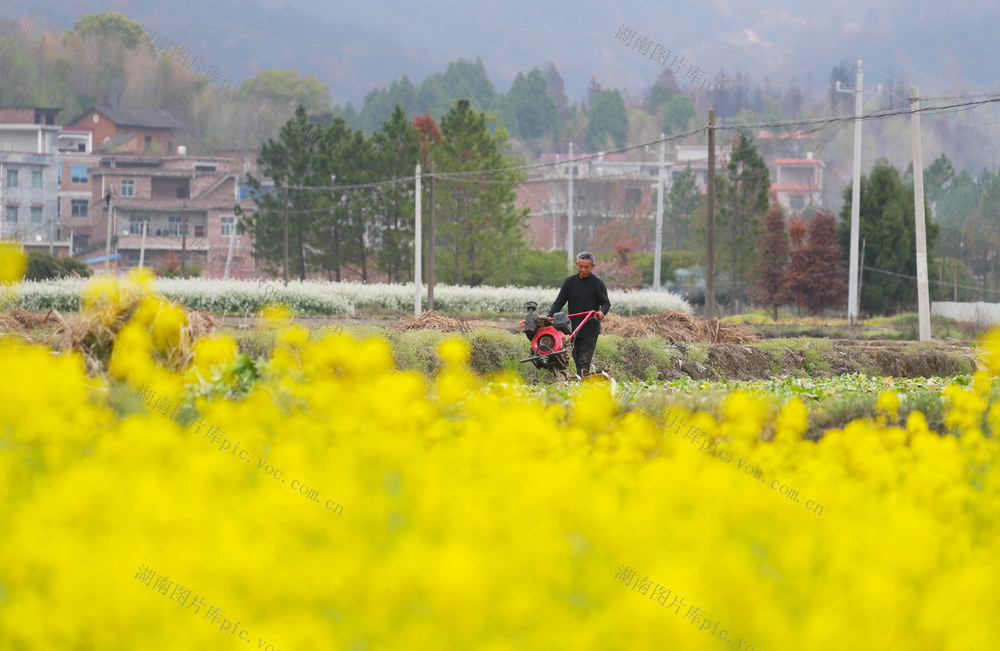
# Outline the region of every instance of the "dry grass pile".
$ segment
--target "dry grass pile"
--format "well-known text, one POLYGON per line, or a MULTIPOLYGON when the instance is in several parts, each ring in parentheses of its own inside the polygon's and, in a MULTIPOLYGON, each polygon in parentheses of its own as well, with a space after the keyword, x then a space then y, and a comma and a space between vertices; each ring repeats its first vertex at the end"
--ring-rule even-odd
POLYGON ((632 337, 657 336, 672 342, 747 343, 758 341, 753 329, 739 324, 720 321, 716 317, 703 322, 685 313, 675 312, 666 312, 660 314, 623 317, 610 312, 602 321, 602 333, 632 337))
POLYGON ((52 317, 52 310, 45 314, 27 311, 19 307, 15 307, 0 315, 0 332, 23 333, 46 326, 54 326, 56 322, 52 317))
POLYGON ((433 310, 422 312, 419 316, 405 319, 397 329, 398 331, 421 330, 436 330, 444 332, 466 332, 475 327, 486 327, 501 328, 503 327, 487 321, 473 320, 467 321, 446 316, 433 310))
MULTIPOLYGON (((106 366, 117 333, 130 317, 132 310, 123 311, 109 324, 105 315, 100 313, 77 313, 64 315, 54 309, 46 313, 32 312, 16 307, 0 315, 0 333, 26 334, 40 328, 51 328, 55 338, 51 343, 62 350, 73 350, 82 355, 89 374, 99 374, 106 366)), ((192 344, 198 339, 213 334, 218 326, 210 313, 202 311, 186 311, 187 323, 182 329, 181 341, 185 344, 178 348, 176 362, 184 367, 190 357, 192 344)))

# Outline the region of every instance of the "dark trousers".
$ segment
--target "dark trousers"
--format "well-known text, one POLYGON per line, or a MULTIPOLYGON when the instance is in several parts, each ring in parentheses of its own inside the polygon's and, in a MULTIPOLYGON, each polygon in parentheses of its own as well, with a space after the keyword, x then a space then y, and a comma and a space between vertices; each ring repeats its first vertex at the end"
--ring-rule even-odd
POLYGON ((598 338, 597 336, 583 338, 578 336, 575 340, 573 345, 572 354, 576 369, 576 373, 581 376, 589 373, 592 358, 595 351, 598 338))

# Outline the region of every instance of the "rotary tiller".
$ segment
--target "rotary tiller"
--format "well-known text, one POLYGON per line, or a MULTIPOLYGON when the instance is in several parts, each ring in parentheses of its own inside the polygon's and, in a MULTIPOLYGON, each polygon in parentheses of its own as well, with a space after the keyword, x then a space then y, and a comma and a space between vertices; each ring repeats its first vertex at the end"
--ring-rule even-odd
POLYGON ((594 310, 569 315, 561 312, 557 313, 551 318, 536 313, 537 302, 527 302, 527 314, 525 320, 521 322, 524 326, 524 331, 531 344, 531 356, 520 361, 521 363, 530 362, 540 369, 549 369, 558 377, 566 375, 569 363, 569 358, 576 335, 585 322, 598 313, 594 310), (577 327, 573 330, 570 317, 585 316, 577 327))

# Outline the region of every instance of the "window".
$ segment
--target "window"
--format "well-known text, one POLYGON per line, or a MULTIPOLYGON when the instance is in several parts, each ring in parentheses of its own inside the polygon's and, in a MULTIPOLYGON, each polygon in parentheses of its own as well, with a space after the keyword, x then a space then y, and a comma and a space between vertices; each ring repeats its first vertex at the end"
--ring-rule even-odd
POLYGON ((88 216, 88 200, 84 199, 71 199, 71 217, 82 217, 84 218, 88 216))
POLYGON ((234 217, 221 217, 221 236, 231 236, 232 232, 233 226, 235 219, 234 217))
POLYGON ((42 171, 31 171, 31 178, 32 188, 42 188, 42 171))
POLYGON ((33 223, 42 223, 42 207, 36 206, 32 206, 30 209, 30 221, 33 223))
POLYGON ((152 139, 152 137, 146 134, 145 139, 145 146, 147 150, 151 147, 152 139))
POLYGON ((625 191, 625 200, 627 204, 638 204, 641 200, 641 189, 635 188, 627 188, 625 191))
POLYGON ((76 184, 84 184, 88 182, 88 167, 85 165, 71 165, 71 183, 76 184))
POLYGON ((57 167, 57 182, 60 186, 62 182, 62 173, 63 167, 62 163, 58 163, 56 167, 57 167))
POLYGON ((56 202, 57 214, 57 220, 61 218, 61 200, 57 200, 56 202))
POLYGON ((204 237, 205 233, 205 227, 202 225, 194 225, 194 235, 196 238, 200 237, 204 237))
POLYGON ((18 210, 18 206, 12 205, 7 205, 5 212, 5 221, 10 222, 17 222, 18 217, 17 214, 18 210))
POLYGON ((134 197, 134 180, 121 180, 121 197, 134 197))
POLYGON ((81 143, 77 145, 77 151, 80 152, 86 152, 86 145, 83 143, 81 143))
POLYGON ((18 170, 14 169, 8 169, 6 183, 7 187, 17 187, 18 183, 18 170))
POLYGON ((168 217, 168 226, 166 235, 173 237, 181 237, 183 222, 183 217, 168 217))
POLYGON ((195 165, 195 171, 216 172, 216 166, 214 165, 195 165))
POLYGON ((791 196, 789 199, 789 205, 791 209, 802 209, 805 205, 805 198, 802 196, 791 196))
MULTIPOLYGON (((144 223, 148 223, 147 217, 143 215, 130 215, 129 220, 129 235, 141 235, 144 223)), ((148 225, 147 226, 147 235, 150 233, 148 225)))

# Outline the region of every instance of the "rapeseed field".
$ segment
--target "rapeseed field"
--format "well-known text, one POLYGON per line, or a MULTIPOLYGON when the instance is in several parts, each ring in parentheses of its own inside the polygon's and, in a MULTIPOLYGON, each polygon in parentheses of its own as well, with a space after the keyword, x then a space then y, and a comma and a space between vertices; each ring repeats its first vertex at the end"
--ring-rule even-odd
POLYGON ((761 400, 739 390, 728 397, 721 417, 673 412, 668 420, 620 410, 606 386, 583 383, 565 400, 543 401, 508 374, 482 380, 468 370, 468 347, 458 338, 441 345, 442 370, 434 378, 396 370, 386 341, 335 335, 314 341, 276 309, 267 318, 280 335, 274 354, 244 391, 236 343, 221 337, 187 340, 184 311, 157 296, 148 276, 93 280, 84 287, 80 308, 117 330, 105 372, 89 373, 81 357, 0 336, 0 649, 152 649, 456 649, 752 649, 765 651, 847 649, 974 650, 1000 648, 1000 476, 996 471, 1000 410, 989 379, 1000 372, 1000 333, 985 338, 985 366, 970 387, 948 386, 948 422, 960 436, 935 434, 916 412, 901 427, 890 424, 899 400, 887 391, 871 417, 805 442, 806 409, 793 399, 771 423, 761 400))

